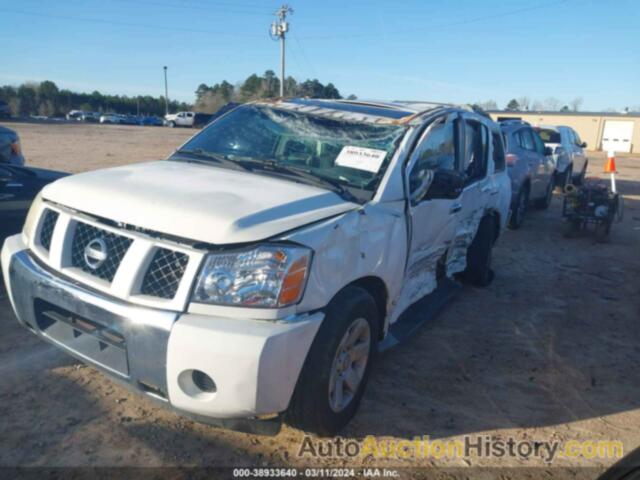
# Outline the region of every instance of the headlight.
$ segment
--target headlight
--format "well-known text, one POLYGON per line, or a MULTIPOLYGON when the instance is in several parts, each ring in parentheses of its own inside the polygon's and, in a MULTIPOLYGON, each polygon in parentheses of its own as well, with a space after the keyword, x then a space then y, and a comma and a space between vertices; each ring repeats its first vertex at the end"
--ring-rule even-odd
POLYGON ((26 218, 22 233, 28 239, 30 239, 34 232, 37 223, 38 217, 38 213, 41 211, 40 207, 42 202, 42 198, 39 192, 32 202, 26 218))
POLYGON ((211 254, 205 259, 192 300, 196 302, 224 305, 252 307, 282 307, 296 303, 302 298, 311 262, 311 250, 305 247, 276 245, 264 245, 248 250, 230 253, 211 254))

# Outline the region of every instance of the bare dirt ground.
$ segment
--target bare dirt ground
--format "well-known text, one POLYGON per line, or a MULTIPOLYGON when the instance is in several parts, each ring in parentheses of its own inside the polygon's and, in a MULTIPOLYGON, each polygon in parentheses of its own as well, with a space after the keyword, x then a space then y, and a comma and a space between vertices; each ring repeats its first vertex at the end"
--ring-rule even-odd
MULTIPOLYGON (((497 246, 494 257, 495 282, 487 289, 465 287, 455 300, 409 342, 379 357, 358 415, 342 434, 346 440, 375 435, 380 439, 399 440, 428 435, 432 440, 460 439, 467 434, 538 441, 621 440, 627 453, 640 446, 640 327, 640 157, 618 159, 618 187, 625 196, 625 221, 614 226, 610 244, 596 244, 592 237, 564 239, 561 232, 561 198, 556 195, 549 211, 530 211, 522 230, 507 232, 497 246)), ((544 467, 536 470, 499 471, 506 478, 528 475, 532 478, 592 478, 615 460, 585 458, 557 459, 550 465, 538 458, 484 458, 474 455, 466 459, 313 459, 297 457, 304 434, 286 426, 277 437, 262 437, 217 429, 188 421, 118 386, 92 368, 84 366, 41 341, 17 324, 4 293, 0 293, 0 466, 306 466, 401 467, 438 466, 463 468, 458 475, 475 479, 480 472, 474 467, 544 467)), ((8 124, 19 132, 29 165, 75 172, 165 157, 192 134, 193 130, 86 125, 48 125, 8 124)), ((601 176, 604 160, 602 154, 592 153, 588 174, 601 176)), ((401 471, 402 476, 425 476, 434 470, 401 471)))

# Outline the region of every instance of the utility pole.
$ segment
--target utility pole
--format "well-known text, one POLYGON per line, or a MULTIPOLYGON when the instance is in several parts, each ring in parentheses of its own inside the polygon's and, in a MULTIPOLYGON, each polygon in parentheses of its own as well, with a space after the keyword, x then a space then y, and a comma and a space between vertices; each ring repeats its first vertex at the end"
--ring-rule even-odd
POLYGON ((165 93, 165 115, 169 115, 169 104, 168 93, 167 72, 167 66, 164 66, 164 73, 165 93))
POLYGON ((284 97, 285 69, 285 38, 289 28, 289 24, 286 20, 287 14, 293 14, 293 9, 288 5, 284 3, 275 13, 279 20, 273 22, 271 26, 271 37, 275 40, 280 40, 281 59, 280 78, 280 97, 284 97))

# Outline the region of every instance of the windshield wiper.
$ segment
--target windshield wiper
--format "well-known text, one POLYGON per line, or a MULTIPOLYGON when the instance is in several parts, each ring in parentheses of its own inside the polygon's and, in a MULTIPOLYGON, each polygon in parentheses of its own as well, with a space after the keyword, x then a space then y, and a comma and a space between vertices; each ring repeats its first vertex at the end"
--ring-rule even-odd
POLYGON ((297 178, 306 180, 307 183, 326 188, 333 191, 347 201, 360 203, 357 197, 343 185, 340 181, 326 176, 320 175, 310 170, 299 167, 284 165, 271 160, 260 160, 244 158, 245 159, 238 159, 237 162, 250 169, 254 168, 263 171, 271 171, 277 174, 281 174, 290 175, 297 178))
POLYGON ((248 170, 248 168, 240 163, 227 158, 225 156, 211 152, 206 151, 200 148, 194 149, 180 149, 175 151, 175 154, 191 155, 200 158, 199 160, 185 159, 180 161, 187 161, 202 164, 210 164, 211 161, 228 166, 238 170, 248 170))

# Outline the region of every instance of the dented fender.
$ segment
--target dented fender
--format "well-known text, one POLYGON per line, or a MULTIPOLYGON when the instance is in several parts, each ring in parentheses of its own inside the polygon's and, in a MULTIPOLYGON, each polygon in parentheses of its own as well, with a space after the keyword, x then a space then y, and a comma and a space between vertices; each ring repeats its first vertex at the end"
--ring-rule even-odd
POLYGON ((313 294, 305 295, 298 307, 298 311, 309 311, 325 307, 334 296, 348 284, 365 277, 376 277, 384 282, 387 292, 387 311, 391 308, 390 303, 398 296, 403 284, 407 250, 407 232, 403 201, 384 203, 370 203, 358 209, 296 231, 282 238, 311 247, 315 251, 306 291, 313 294))

